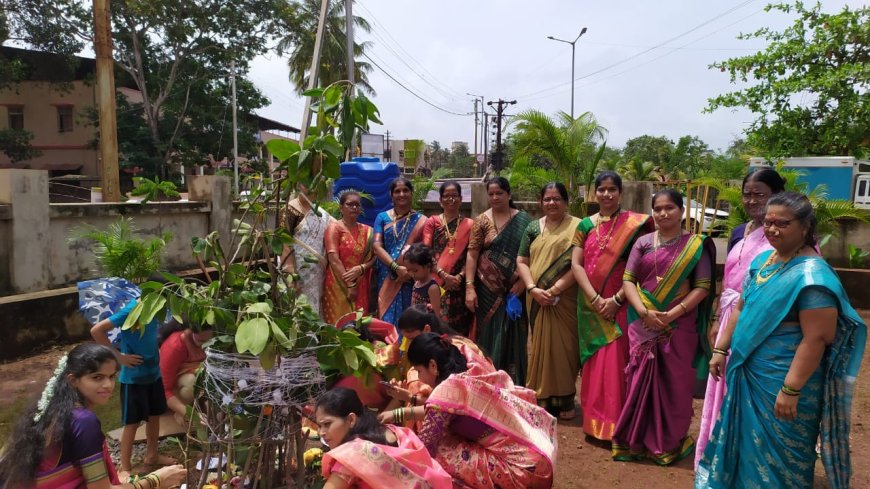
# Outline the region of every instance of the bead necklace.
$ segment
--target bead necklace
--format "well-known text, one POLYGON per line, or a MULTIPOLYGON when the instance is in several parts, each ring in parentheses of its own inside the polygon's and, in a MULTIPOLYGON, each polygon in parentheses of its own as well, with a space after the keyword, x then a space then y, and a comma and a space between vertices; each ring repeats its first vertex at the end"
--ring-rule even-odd
POLYGON ((608 216, 603 216, 599 213, 597 217, 595 227, 598 228, 598 232, 595 237, 596 243, 600 251, 604 249, 608 245, 616 227, 616 221, 621 210, 619 207, 616 212, 608 216), (606 222, 609 221, 613 221, 607 233, 603 235, 601 226, 602 222, 606 222))
POLYGON ((444 214, 443 213, 440 217, 447 238, 448 254, 455 254, 455 249, 456 235, 458 231, 460 222, 461 216, 456 219, 457 223, 455 231, 451 234, 448 223, 444 214))
POLYGON ((663 276, 660 275, 658 271, 658 256, 656 253, 660 248, 671 247, 678 243, 681 237, 683 236, 682 233, 673 238, 663 241, 661 239, 660 232, 656 231, 654 238, 654 244, 652 252, 654 253, 654 271, 657 281, 657 283, 663 281, 663 276))

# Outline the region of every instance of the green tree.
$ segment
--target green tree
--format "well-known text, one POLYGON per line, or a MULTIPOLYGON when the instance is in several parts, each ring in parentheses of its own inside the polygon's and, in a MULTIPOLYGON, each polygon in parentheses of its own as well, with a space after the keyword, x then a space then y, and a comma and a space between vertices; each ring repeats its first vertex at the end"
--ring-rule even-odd
POLYGON ((855 9, 847 6, 837 13, 824 13, 820 2, 808 8, 803 2, 769 4, 767 9, 795 15, 793 23, 780 32, 766 27, 751 33, 739 35, 739 39, 763 39, 767 45, 764 51, 715 63, 710 67, 728 73, 732 83, 750 84, 747 88, 723 94, 710 99, 706 111, 713 111, 722 108, 748 108, 757 118, 746 130, 748 142, 764 151, 766 156, 841 155, 865 156, 870 148, 870 67, 870 7, 865 5, 855 9))
POLYGON ((675 146, 669 159, 668 165, 663 169, 670 175, 679 175, 688 178, 693 178, 707 170, 711 167, 714 153, 705 142, 696 136, 691 136, 687 135, 680 138, 675 146))
POLYGON ((541 164, 552 169, 562 182, 569 186, 569 192, 573 198, 577 192, 574 182, 590 185, 597 170, 606 145, 607 130, 599 124, 591 112, 584 112, 575 119, 565 112, 558 113, 555 119, 537 110, 532 109, 520 113, 511 120, 516 130, 512 138, 514 160, 525 157, 533 164, 541 164))
POLYGON ((0 151, 7 155, 11 162, 15 163, 32 159, 41 155, 40 151, 32 147, 31 143, 33 135, 30 131, 11 129, 2 129, 0 132, 0 151))
MULTIPOLYGON (((119 77, 118 85, 128 83, 137 88, 142 95, 141 112, 154 150, 163 163, 156 169, 158 175, 165 178, 168 164, 178 152, 177 141, 192 104, 203 92, 196 92, 206 83, 226 79, 231 63, 235 62, 239 76, 243 76, 251 59, 267 51, 271 42, 287 32, 297 28, 295 4, 280 0, 192 0, 181 2, 170 0, 152 0, 146 1, 121 0, 112 3, 113 55, 117 66, 128 78, 119 77)), ((10 39, 15 38, 29 46, 61 53, 73 53, 92 46, 92 3, 72 0, 4 0, 3 5, 10 27, 10 39)))
MULTIPOLYGON (((299 28, 291 31, 279 41, 277 48, 279 53, 289 52, 290 81, 300 94, 307 89, 309 82, 309 73, 313 56, 321 4, 320 0, 302 0, 298 5, 297 20, 299 28)), ((347 79, 347 43, 344 0, 330 0, 327 12, 317 85, 326 86, 338 81, 347 79)), ((372 68, 369 63, 355 58, 363 56, 370 43, 366 42, 361 43, 354 41, 354 65, 355 81, 358 88, 371 95, 376 93, 367 80, 372 68)), ((371 27, 367 20, 354 14, 354 28, 367 33, 371 32, 371 27)))
POLYGON ((475 165, 474 156, 470 154, 467 144, 463 143, 459 143, 450 153, 447 166, 450 170, 452 176, 461 178, 474 176, 474 167, 475 165))
POLYGON ((665 136, 657 136, 643 135, 628 140, 623 150, 623 158, 626 164, 633 164, 634 160, 640 163, 651 162, 653 167, 664 171, 670 167, 670 163, 674 148, 673 142, 665 136))

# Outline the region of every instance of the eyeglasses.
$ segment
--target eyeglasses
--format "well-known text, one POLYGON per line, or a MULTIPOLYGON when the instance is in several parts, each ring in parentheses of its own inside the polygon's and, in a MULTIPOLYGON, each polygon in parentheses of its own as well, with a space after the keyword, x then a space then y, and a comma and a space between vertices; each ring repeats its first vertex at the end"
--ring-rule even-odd
POLYGON ((771 227, 771 226, 775 227, 779 229, 783 229, 787 228, 794 219, 786 219, 768 220, 766 219, 762 221, 762 226, 766 229, 771 227))
POLYGON ((543 198, 542 201, 544 203, 559 203, 563 201, 563 199, 559 197, 546 197, 548 198, 543 198))
POLYGON ((349 202, 351 203, 346 203, 343 205, 349 208, 360 208, 361 206, 361 204, 356 202, 349 202))
POLYGON ((769 195, 765 193, 759 193, 745 192, 741 194, 743 199, 747 201, 754 199, 758 201, 766 200, 769 196, 769 195))

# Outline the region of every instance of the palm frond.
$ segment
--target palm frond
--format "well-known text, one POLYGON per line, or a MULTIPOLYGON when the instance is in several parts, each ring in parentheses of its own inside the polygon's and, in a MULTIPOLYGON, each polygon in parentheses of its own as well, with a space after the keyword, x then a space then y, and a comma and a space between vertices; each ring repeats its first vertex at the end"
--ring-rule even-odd
POLYGON ((170 233, 165 233, 161 236, 148 239, 138 238, 132 218, 122 218, 109 225, 107 229, 103 230, 92 227, 73 231, 69 241, 76 241, 82 239, 91 241, 95 244, 92 249, 96 266, 105 277, 121 277, 135 283, 141 283, 160 268, 163 250, 172 237, 170 233))

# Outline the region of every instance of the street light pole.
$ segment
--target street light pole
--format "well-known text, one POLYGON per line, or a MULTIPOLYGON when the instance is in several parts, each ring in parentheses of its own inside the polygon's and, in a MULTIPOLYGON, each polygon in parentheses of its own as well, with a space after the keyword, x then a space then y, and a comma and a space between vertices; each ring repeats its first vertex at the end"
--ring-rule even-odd
POLYGON ((571 108, 570 112, 572 120, 574 119, 574 96, 575 88, 574 90, 575 76, 575 49, 577 41, 587 32, 587 28, 584 26, 574 41, 568 41, 556 38, 551 36, 546 37, 551 40, 562 42, 571 45, 572 49, 572 60, 571 64, 572 66, 571 73, 571 108))

